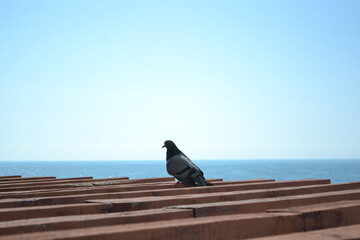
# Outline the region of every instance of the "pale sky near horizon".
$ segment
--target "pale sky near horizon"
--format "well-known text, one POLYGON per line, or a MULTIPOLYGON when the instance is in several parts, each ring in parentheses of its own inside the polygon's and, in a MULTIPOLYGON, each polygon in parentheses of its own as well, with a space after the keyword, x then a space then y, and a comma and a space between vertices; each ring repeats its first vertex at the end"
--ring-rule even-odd
POLYGON ((360 158, 360 1, 339 0, 207 1, 94 1, 86 0, 36 1, 0 0, 0 160, 106 160, 165 159, 165 150, 160 148, 165 140, 172 139, 191 159, 251 159, 360 158))

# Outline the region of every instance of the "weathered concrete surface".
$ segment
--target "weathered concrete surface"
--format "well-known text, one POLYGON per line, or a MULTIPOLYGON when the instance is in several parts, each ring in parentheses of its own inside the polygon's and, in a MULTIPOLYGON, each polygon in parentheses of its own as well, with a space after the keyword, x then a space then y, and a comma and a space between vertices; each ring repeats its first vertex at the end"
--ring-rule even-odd
MULTIPOLYGON (((38 190, 11 192, 0 192, 0 199, 9 198, 24 198, 56 196, 63 196, 77 194, 103 193, 116 192, 141 191, 161 189, 188 189, 189 191, 194 191, 193 188, 190 189, 181 184, 174 184, 172 177, 171 181, 163 182, 137 183, 130 182, 127 184, 116 185, 92 186, 85 186, 74 189, 54 189, 38 190)), ((223 185, 243 184, 241 187, 243 189, 249 187, 244 184, 250 183, 258 183, 273 182, 274 180, 259 179, 257 180, 248 180, 232 181, 220 182, 216 181, 212 183, 216 186, 223 185)), ((321 180, 325 183, 323 184, 328 183, 327 180, 321 180)), ((259 185, 258 187, 262 187, 264 185, 259 185)), ((231 185, 229 189, 232 189, 231 185)))
POLYGON ((39 207, 35 206, 34 207, 12 208, 6 208, 0 209, 0 221, 6 221, 24 219, 28 219, 46 217, 57 216, 89 214, 107 212, 109 212, 111 206, 108 204, 94 203, 92 204, 70 204, 66 205, 44 206, 39 207))
POLYGON ((356 200, 360 199, 360 190, 346 190, 346 191, 312 194, 293 196, 278 197, 262 199, 255 199, 239 201, 223 202, 218 202, 199 204, 186 205, 178 206, 173 206, 169 208, 184 209, 193 209, 197 217, 206 216, 212 216, 228 214, 234 214, 254 212, 262 212, 270 209, 277 208, 288 208, 298 206, 332 202, 350 200, 356 200))
MULTIPOLYGON (((82 203, 87 200, 96 199, 109 199, 116 198, 127 199, 124 204, 129 204, 133 206, 136 200, 132 200, 135 198, 145 204, 145 200, 139 197, 154 196, 173 196, 173 198, 168 198, 167 202, 172 200, 170 199, 177 199, 179 195, 192 194, 197 194, 201 198, 209 198, 201 202, 223 201, 227 201, 252 198, 257 197, 283 196, 286 195, 305 194, 326 191, 333 191, 345 189, 360 188, 360 182, 351 184, 315 185, 287 188, 279 188, 283 190, 275 191, 254 191, 252 196, 250 192, 246 195, 241 192, 235 191, 239 189, 244 189, 244 183, 227 185, 223 184, 205 188, 181 188, 169 189, 122 192, 117 189, 117 193, 102 193, 84 194, 50 197, 44 197, 20 199, 19 200, 11 199, 0 200, 0 208, 8 207, 42 206, 40 205, 61 204, 82 203), (213 199, 217 197, 219 199, 213 199)), ((287 182, 287 186, 298 185, 296 181, 287 182)), ((274 188, 278 187, 273 184, 271 185, 263 185, 264 188, 272 187, 274 188)), ((304 183, 304 185, 315 183, 312 181, 304 183)), ((283 182, 279 182, 279 186, 280 186, 284 186, 283 182)), ((135 205, 140 209, 140 203, 135 205)), ((252 185, 257 187, 262 185, 256 184, 258 185, 252 185)), ((167 198, 161 198, 164 202, 167 198)), ((185 201, 181 204, 187 204, 185 201)), ((165 207, 169 205, 161 205, 165 207)))
POLYGON ((294 213, 301 214, 304 221, 304 227, 303 231, 309 231, 327 228, 350 225, 355 224, 360 224, 360 200, 346 201, 333 202, 303 206, 289 208, 283 209, 274 209, 268 210, 265 212, 274 213, 294 213))
POLYGON ((46 177, 30 177, 18 178, 15 176, 11 176, 9 177, 5 177, 0 180, 2 183, 8 181, 25 181, 42 180, 46 180, 55 179, 57 178, 52 176, 46 177))
POLYGON ((212 179, 214 186, 188 188, 181 184, 175 184, 174 178, 127 179, 112 178, 108 179, 57 179, 53 177, 25 178, 18 176, 4 176, 0 181, 0 240, 27 239, 130 239, 134 240, 147 239, 242 239, 272 236, 283 237, 291 233, 298 233, 308 239, 307 234, 322 229, 334 229, 341 226, 360 224, 360 182, 333 184, 327 179, 315 179, 284 181, 275 181, 271 179, 263 179, 232 181, 221 181, 221 179, 212 179))
POLYGON ((160 182, 173 180, 174 178, 169 177, 163 178, 138 179, 130 180, 129 181, 127 177, 118 177, 120 178, 102 179, 97 179, 77 181, 73 183, 69 182, 56 184, 58 183, 53 183, 53 182, 40 185, 32 186, 34 185, 28 186, 16 186, 18 185, 10 186, 0 186, 0 192, 20 191, 29 190, 39 190, 59 188, 73 188, 91 186, 98 186, 109 185, 120 184, 137 183, 160 182))
POLYGON ((0 225, 0 235, 7 235, 12 234, 36 232, 56 230, 67 229, 85 228, 112 225, 146 222, 166 220, 170 220, 188 218, 192 218, 193 214, 192 210, 186 209, 182 210, 170 209, 150 209, 152 210, 136 211, 121 213, 97 214, 81 215, 70 216, 52 217, 34 219, 3 222, 0 225))
POLYGON ((119 178, 121 179, 116 180, 106 181, 97 182, 95 181, 82 182, 68 183, 63 183, 57 184, 47 183, 46 185, 28 186, 22 186, 4 187, 0 187, 0 193, 12 192, 38 190, 47 190, 65 188, 73 188, 86 187, 100 185, 121 184, 127 184, 128 180, 119 178))
MULTIPOLYGON (((122 213, 95 214, 84 216, 72 216, 32 219, 31 221, 27 220, 4 222, 0 227, 0 231, 3 235, 30 232, 81 228, 134 223, 177 219, 190 218, 194 217, 193 212, 189 209, 184 210, 158 209, 152 209, 150 210, 126 212, 122 213)), ((360 200, 348 201, 304 206, 286 209, 275 209, 267 211, 269 213, 282 213, 284 217, 288 213, 294 214, 303 220, 302 231, 306 231, 355 224, 360 223, 360 218, 358 217, 360 213, 360 200)), ((257 214, 247 215, 242 216, 258 216, 257 214)), ((259 216, 264 216, 264 214, 260 214, 259 216)))
POLYGON ((4 180, 2 179, 15 178, 19 178, 22 176, 20 175, 12 175, 10 176, 0 176, 0 181, 4 180))
POLYGON ((88 200, 85 202, 112 203, 112 211, 127 211, 147 209, 156 208, 179 205, 188 204, 213 203, 225 202, 243 200, 253 199, 272 198, 284 196, 292 196, 297 195, 306 196, 306 194, 310 194, 326 192, 338 191, 346 189, 360 189, 360 181, 359 183, 349 184, 327 185, 323 186, 319 185, 313 186, 287 188, 283 188, 268 190, 261 190, 225 192, 193 194, 170 196, 143 197, 139 196, 137 198, 115 199, 109 199, 103 200, 99 199, 93 200, 88 200))
POLYGON ((289 234, 277 236, 269 237, 258 238, 254 238, 251 240, 305 240, 303 239, 310 240, 359 240, 360 238, 360 225, 351 225, 353 226, 340 227, 322 230, 312 231, 313 232, 299 233, 289 234))
POLYGON ((112 227, 97 227, 82 229, 60 231, 46 232, 22 235, 11 235, 12 239, 22 239, 26 236, 27 239, 99 239, 132 239, 136 240, 155 239, 161 240, 164 239, 210 239, 242 239, 288 233, 306 231, 311 229, 340 226, 346 224, 356 224, 360 222, 360 219, 356 217, 360 212, 360 201, 355 201, 351 202, 343 202, 341 207, 334 203, 321 206, 315 205, 300 209, 282 212, 273 212, 253 214, 246 214, 210 217, 163 221, 157 221, 148 223, 117 225, 112 227), (317 216, 320 210, 321 217, 317 216))
POLYGON ((302 221, 291 214, 263 214, 243 216, 236 215, 234 216, 222 216, 214 218, 185 219, 179 220, 160 221, 148 223, 130 224, 115 226, 98 227, 82 229, 45 232, 17 235, 4 236, 2 240, 33 239, 41 240, 56 239, 116 239, 147 240, 151 239, 166 240, 171 239, 175 240, 184 239, 191 240, 206 239, 210 240, 217 239, 242 239, 250 237, 262 236, 280 230, 280 233, 285 233, 301 231, 302 227, 302 221), (276 226, 280 223, 282 224, 281 230, 276 226), (257 225, 261 227, 254 230, 257 225), (247 228, 247 231, 242 230, 247 228))
MULTIPOLYGON (((27 184, 36 183, 38 184, 43 183, 48 183, 65 181, 80 180, 89 180, 94 178, 92 177, 79 177, 75 178, 65 178, 57 179, 59 178, 48 179, 44 179, 21 181, 21 180, 16 178, 11 180, 14 180, 12 181, 8 181, 2 182, 0 178, 0 186, 2 186, 12 184, 12 186, 18 186, 21 184, 25 184, 25 187, 27 184)), ((124 179, 128 179, 126 178, 124 177, 124 179)))

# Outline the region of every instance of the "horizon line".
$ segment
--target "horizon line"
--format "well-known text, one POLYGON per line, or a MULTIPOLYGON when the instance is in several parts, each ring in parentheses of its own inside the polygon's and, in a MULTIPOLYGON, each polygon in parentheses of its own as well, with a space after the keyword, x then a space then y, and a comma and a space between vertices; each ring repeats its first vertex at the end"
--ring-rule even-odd
MULTIPOLYGON (((193 159, 191 160, 198 161, 244 161, 255 160, 253 161, 263 160, 267 161, 268 160, 279 160, 283 161, 288 160, 336 160, 360 160, 360 158, 238 158, 240 159, 234 158, 230 158, 232 159, 193 159)), ((12 160, 0 160, 0 162, 3 161, 163 161, 166 159, 53 159, 49 160, 41 159, 14 159, 12 160)))

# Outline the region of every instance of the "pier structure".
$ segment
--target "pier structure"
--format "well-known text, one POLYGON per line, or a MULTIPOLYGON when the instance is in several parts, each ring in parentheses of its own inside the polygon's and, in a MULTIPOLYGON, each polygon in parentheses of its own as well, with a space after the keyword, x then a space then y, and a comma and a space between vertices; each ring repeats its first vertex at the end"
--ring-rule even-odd
POLYGON ((276 181, 272 179, 259 179, 232 181, 224 181, 220 179, 209 179, 213 186, 199 187, 186 187, 181 184, 175 184, 174 178, 168 177, 136 179, 121 177, 94 179, 90 177, 73 178, 39 177, 23 177, 16 175, 12 176, 0 176, 0 240, 40 240, 63 239, 70 240, 81 239, 85 240, 96 239, 167 240, 197 240, 201 239, 212 240, 224 239, 291 240, 305 239, 309 240, 360 239, 360 182, 339 183, 331 184, 329 179, 308 179, 284 181, 276 181))

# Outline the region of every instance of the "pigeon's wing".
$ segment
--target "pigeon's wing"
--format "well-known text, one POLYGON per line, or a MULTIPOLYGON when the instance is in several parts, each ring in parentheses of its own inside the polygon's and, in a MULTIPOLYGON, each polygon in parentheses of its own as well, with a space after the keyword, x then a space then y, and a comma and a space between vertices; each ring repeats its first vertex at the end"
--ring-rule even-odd
POLYGON ((195 185, 206 186, 211 185, 206 181, 200 168, 187 157, 183 154, 178 154, 167 160, 167 169, 168 173, 176 178, 180 181, 187 186, 197 186, 195 185))
POLYGON ((175 177, 179 180, 183 179, 190 176, 194 174, 196 174, 198 168, 192 163, 190 159, 188 159, 185 155, 181 154, 179 154, 174 156, 167 160, 167 170, 169 174, 174 176, 175 177))
POLYGON ((197 173, 198 172, 203 176, 204 175, 201 169, 188 157, 183 153, 182 153, 185 158, 186 158, 186 162, 187 160, 190 164, 191 165, 197 169, 197 173))

